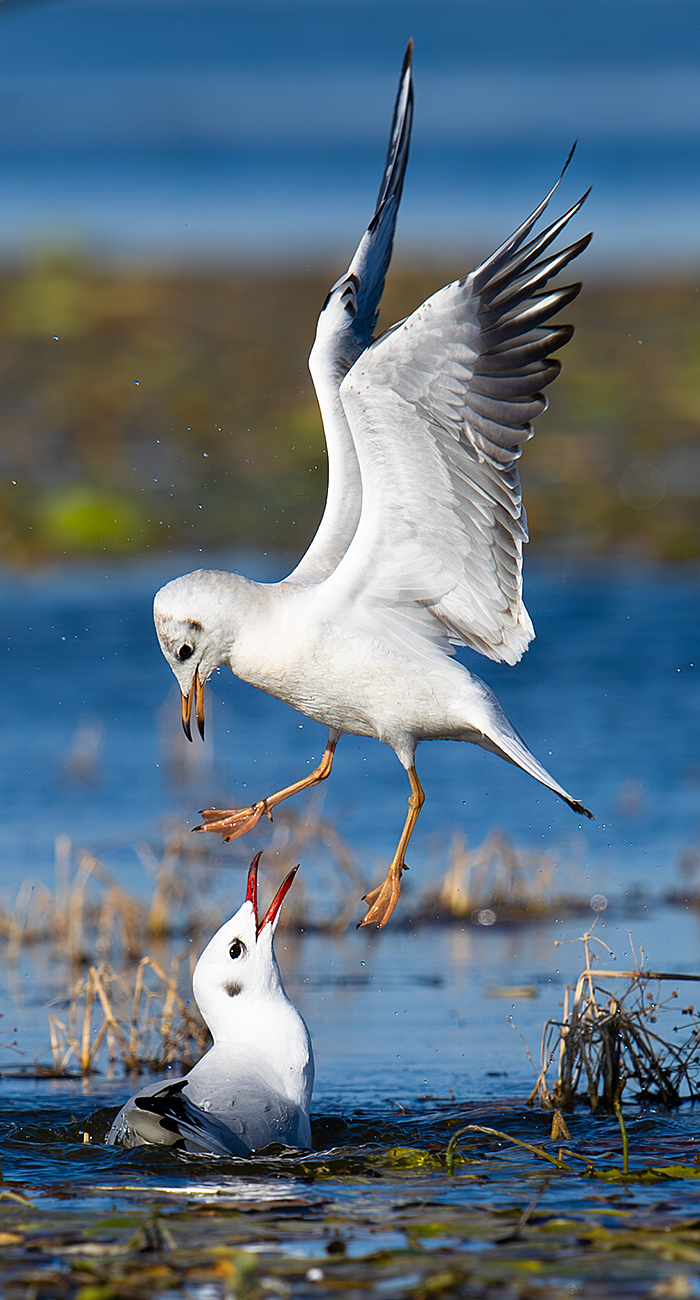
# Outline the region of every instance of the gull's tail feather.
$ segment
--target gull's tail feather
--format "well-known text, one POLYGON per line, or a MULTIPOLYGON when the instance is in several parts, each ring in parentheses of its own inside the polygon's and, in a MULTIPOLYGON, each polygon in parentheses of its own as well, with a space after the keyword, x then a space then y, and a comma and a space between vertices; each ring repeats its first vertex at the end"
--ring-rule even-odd
POLYGON ((485 703, 487 707, 487 717, 482 724, 482 739, 476 740, 479 745, 525 771, 554 792, 577 814, 595 820, 595 815, 563 788, 533 755, 515 729, 490 689, 479 679, 472 680, 478 680, 485 693, 485 703))

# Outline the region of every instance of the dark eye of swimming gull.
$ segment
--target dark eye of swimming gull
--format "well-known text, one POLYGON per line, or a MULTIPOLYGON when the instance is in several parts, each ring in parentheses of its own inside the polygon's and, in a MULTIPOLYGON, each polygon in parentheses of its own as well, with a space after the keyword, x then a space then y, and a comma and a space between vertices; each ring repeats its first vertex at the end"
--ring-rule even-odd
POLYGON ((193 701, 202 736, 204 683, 220 665, 329 728, 321 763, 303 778, 242 810, 205 809, 200 830, 221 834, 226 842, 248 832, 281 801, 328 778, 342 732, 380 739, 394 750, 410 781, 407 817, 385 881, 366 895, 368 910, 361 924, 385 925, 398 901, 408 845, 425 797, 415 768, 415 751, 421 740, 460 740, 476 744, 516 765, 553 791, 580 816, 592 816, 534 757, 488 687, 454 658, 454 647, 464 645, 496 661, 516 665, 535 634, 522 598, 522 552, 527 533, 518 469, 523 444, 533 435, 532 422, 547 405, 542 390, 556 378, 561 365, 552 355, 571 339, 574 326, 551 322, 578 295, 581 285, 549 283, 589 245, 589 234, 558 250, 555 242, 587 198, 586 194, 543 229, 535 230, 571 161, 571 153, 555 186, 524 222, 477 269, 439 290, 403 321, 374 338, 404 180, 413 112, 411 44, 404 58, 376 210, 345 275, 333 286, 321 312, 309 364, 324 424, 329 472, 326 508, 313 541, 292 574, 279 583, 260 583, 221 571, 199 571, 171 582, 155 596, 154 618, 166 655, 172 624, 202 629, 194 675, 174 665, 182 693, 182 720, 188 739, 193 701))
POLYGON ((236 960, 246 953, 246 949, 244 943, 238 938, 236 938, 231 945, 229 949, 229 955, 231 959, 236 960))
POLYGON ((185 643, 180 648, 178 652, 178 657, 182 662, 187 660, 193 655, 193 647, 185 643))

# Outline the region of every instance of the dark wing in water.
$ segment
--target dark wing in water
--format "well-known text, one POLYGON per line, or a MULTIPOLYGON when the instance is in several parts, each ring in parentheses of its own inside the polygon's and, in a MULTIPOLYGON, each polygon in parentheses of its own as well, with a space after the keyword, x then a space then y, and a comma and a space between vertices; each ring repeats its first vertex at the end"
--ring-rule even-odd
POLYGON ((194 1104, 184 1093, 188 1081, 184 1079, 168 1085, 152 1094, 136 1096, 133 1101, 134 1107, 157 1117, 161 1128, 183 1141, 187 1150, 204 1152, 222 1156, 250 1156, 250 1147, 223 1122, 194 1104))

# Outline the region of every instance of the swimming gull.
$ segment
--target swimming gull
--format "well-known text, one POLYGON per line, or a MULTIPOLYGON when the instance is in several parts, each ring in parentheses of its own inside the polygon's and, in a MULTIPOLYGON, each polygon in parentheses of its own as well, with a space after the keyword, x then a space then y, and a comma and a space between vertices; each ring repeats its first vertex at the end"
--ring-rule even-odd
POLYGON ((398 900, 407 847, 424 799, 414 760, 420 740, 449 739, 473 742, 524 769, 585 817, 593 815, 559 785, 527 748, 488 687, 454 658, 455 646, 468 646, 493 660, 516 664, 535 634, 522 598, 522 547, 527 535, 518 470, 522 444, 532 436, 532 421, 547 405, 541 391, 561 370, 551 353, 571 339, 573 326, 548 322, 578 295, 581 285, 549 287, 549 281, 588 246, 590 234, 555 252, 549 248, 586 199, 587 194, 538 234, 532 234, 557 185, 519 228, 472 273, 442 288, 403 321, 372 339, 393 241, 408 152, 413 105, 410 45, 404 60, 376 211, 346 273, 334 284, 322 309, 309 362, 325 427, 329 466, 327 502, 317 533, 295 570, 281 582, 262 584, 228 572, 202 570, 171 581, 155 595, 154 614, 159 643, 181 687, 183 727, 191 740, 192 709, 204 737, 204 684, 219 665, 329 727, 322 761, 309 775, 242 810, 205 809, 199 830, 220 833, 227 841, 248 832, 281 801, 328 778, 338 740, 345 732, 379 739, 395 750, 411 781, 407 817, 385 881, 366 895, 368 910, 361 924, 385 925, 398 900))
POLYGON ((212 1047, 184 1078, 150 1084, 129 1100, 118 1114, 107 1137, 108 1144, 130 1147, 152 1144, 175 1146, 184 1151, 244 1157, 273 1143, 305 1148, 310 1146, 309 1108, 314 1078, 313 1054, 307 1026, 284 990, 272 944, 281 906, 298 868, 294 868, 283 881, 262 921, 258 921, 257 886, 259 852, 250 865, 245 902, 234 916, 219 929, 200 956, 193 975, 193 994, 214 1041, 212 1047))

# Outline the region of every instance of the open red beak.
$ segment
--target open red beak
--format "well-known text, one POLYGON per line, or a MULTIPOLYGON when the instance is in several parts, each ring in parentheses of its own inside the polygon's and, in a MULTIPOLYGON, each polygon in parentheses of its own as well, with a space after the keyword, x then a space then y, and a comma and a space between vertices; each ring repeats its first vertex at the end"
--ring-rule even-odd
POLYGON ((277 916, 299 868, 299 863, 290 871, 279 887, 262 921, 258 920, 257 883, 259 861, 261 856, 261 850, 255 856, 249 868, 247 885, 246 900, 252 903, 256 928, 256 937, 259 937, 264 927, 269 924, 273 924, 277 916))
POLYGON ((204 685, 200 680, 198 668, 196 668, 192 686, 188 695, 181 693, 181 713, 183 729, 188 740, 192 742, 191 725, 192 706, 194 701, 198 729, 202 739, 204 739, 204 685))

